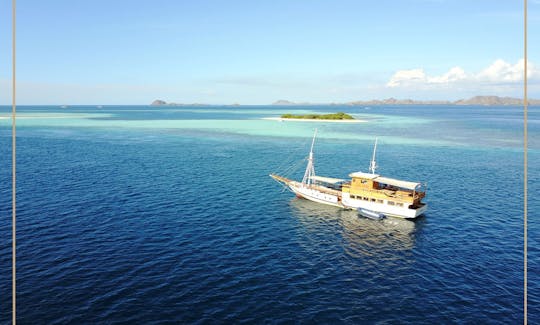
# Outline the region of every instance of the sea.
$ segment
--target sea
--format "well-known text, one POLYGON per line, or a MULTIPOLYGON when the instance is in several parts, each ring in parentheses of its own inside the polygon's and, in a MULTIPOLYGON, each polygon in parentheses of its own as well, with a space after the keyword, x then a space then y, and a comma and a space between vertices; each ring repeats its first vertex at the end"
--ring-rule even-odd
MULTIPOLYGON (((22 324, 176 323, 181 324, 407 324, 518 324, 524 319, 524 200, 523 107, 425 105, 421 106, 107 106, 18 106, 17 115, 17 320, 22 324), (301 180, 314 130, 318 131, 314 149, 316 175, 345 178, 352 172, 367 171, 376 138, 378 174, 427 184, 427 214, 415 220, 388 218, 378 221, 359 217, 356 213, 299 199, 268 176, 275 173, 301 180), (287 113, 332 113, 342 110, 365 123, 295 122, 263 119, 287 113)), ((530 107, 528 116, 528 315, 530 324, 540 323, 540 180, 540 107, 530 107)), ((0 323, 11 322, 11 107, 0 107, 0 323)))

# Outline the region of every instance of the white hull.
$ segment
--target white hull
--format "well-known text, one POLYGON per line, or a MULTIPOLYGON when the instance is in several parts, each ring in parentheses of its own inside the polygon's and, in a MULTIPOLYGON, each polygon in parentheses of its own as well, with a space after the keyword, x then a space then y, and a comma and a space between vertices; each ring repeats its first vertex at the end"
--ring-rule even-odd
POLYGON ((343 205, 350 208, 357 210, 362 208, 378 212, 383 214, 389 216, 404 218, 410 219, 415 218, 423 214, 427 209, 427 204, 421 207, 416 209, 411 209, 407 207, 401 207, 394 205, 388 205, 388 201, 383 201, 383 203, 380 203, 349 198, 348 195, 344 195, 343 200, 343 205))
POLYGON ((401 207, 394 205, 388 205, 388 201, 384 201, 380 203, 350 198, 348 193, 345 193, 342 197, 341 192, 333 191, 337 194, 329 193, 333 190, 325 191, 320 191, 310 186, 306 186, 301 183, 292 180, 288 185, 291 190, 298 196, 315 202, 353 210, 365 209, 381 213, 388 216, 411 219, 415 218, 423 214, 427 209, 427 205, 423 205, 422 207, 415 209, 411 209, 407 207, 401 207))
POLYGON ((334 206, 338 207, 345 208, 339 201, 339 196, 328 193, 324 193, 320 191, 307 187, 302 186, 302 184, 297 182, 290 182, 289 187, 296 195, 312 201, 320 203, 334 206))

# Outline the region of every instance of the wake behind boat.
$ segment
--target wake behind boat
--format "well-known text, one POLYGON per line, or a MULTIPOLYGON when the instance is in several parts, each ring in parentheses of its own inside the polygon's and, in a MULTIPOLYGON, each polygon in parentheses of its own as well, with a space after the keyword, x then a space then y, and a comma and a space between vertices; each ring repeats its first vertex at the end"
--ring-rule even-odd
POLYGON ((371 218, 378 219, 388 216, 404 218, 415 218, 426 212, 427 206, 422 200, 426 194, 420 183, 406 181, 384 177, 375 173, 377 166, 375 160, 377 141, 376 139, 373 154, 368 173, 356 172, 349 174, 350 180, 329 177, 317 176, 315 172, 313 154, 313 149, 317 131, 315 131, 311 146, 307 166, 302 181, 297 181, 275 174, 269 174, 273 179, 283 184, 299 197, 320 203, 348 209, 358 210, 360 214, 371 218))

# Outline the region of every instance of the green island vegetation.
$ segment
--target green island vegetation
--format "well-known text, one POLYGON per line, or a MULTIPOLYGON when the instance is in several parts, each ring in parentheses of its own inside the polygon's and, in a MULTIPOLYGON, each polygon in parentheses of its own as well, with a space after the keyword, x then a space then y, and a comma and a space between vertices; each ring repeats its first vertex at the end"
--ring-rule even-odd
POLYGON ((301 115, 285 114, 281 115, 281 118, 288 119, 311 119, 332 120, 355 120, 353 119, 355 118, 350 115, 343 112, 336 112, 338 113, 328 114, 309 114, 301 115))

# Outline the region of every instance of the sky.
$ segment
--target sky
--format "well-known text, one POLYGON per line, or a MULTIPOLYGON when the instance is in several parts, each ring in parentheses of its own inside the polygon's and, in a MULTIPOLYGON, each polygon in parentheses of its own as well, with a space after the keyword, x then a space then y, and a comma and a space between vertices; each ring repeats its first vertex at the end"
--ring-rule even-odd
MULTIPOLYGON (((300 102, 323 103, 390 98, 409 98, 423 100, 455 100, 476 95, 523 96, 523 1, 513 0, 274 0, 270 1, 204 0, 105 1, 31 0, 17 2, 17 103, 22 104, 64 105, 87 104, 148 104, 157 99, 179 103, 238 104, 268 104, 280 99, 300 102)), ((11 1, 0 0, 0 105, 11 104, 11 1)), ((540 98, 540 0, 528 0, 528 29, 529 97, 540 98)))

